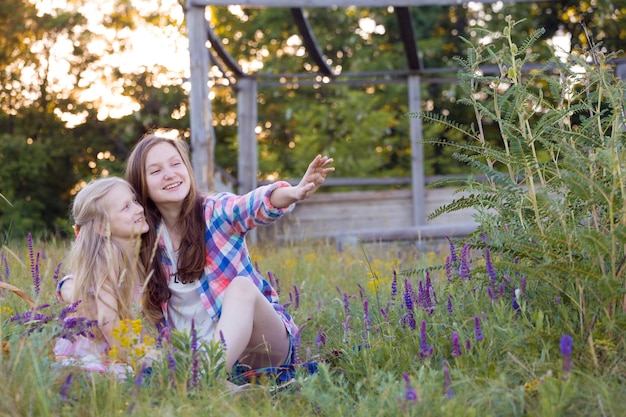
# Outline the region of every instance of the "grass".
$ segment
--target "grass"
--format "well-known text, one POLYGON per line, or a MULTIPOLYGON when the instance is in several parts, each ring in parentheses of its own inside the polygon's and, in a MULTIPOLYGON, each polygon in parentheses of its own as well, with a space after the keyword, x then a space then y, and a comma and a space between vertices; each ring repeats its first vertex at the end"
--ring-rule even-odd
POLYGON ((451 262, 450 244, 432 244, 430 251, 420 251, 410 245, 372 244, 345 248, 331 242, 316 242, 253 246, 251 250, 258 269, 280 289, 280 297, 303 330, 298 354, 303 362, 318 361, 318 373, 309 375, 299 367, 296 387, 272 395, 268 389, 254 389, 231 397, 208 364, 201 361, 197 378, 192 377, 192 353, 182 336, 178 346, 175 371, 165 358, 155 365, 151 376, 120 381, 112 377, 53 366, 52 345, 64 327, 58 317, 62 309, 54 295, 55 282, 63 268, 58 266, 67 250, 67 242, 40 242, 7 244, 0 251, 2 281, 23 290, 40 309, 31 310, 28 303, 11 290, 0 290, 0 338, 3 344, 0 366, 3 382, 0 386, 0 416, 72 416, 77 415, 192 416, 214 414, 240 416, 369 415, 468 416, 623 416, 626 396, 623 346, 594 345, 605 366, 599 372, 588 363, 587 345, 575 337, 571 356, 562 354, 553 311, 566 306, 540 304, 541 280, 530 277, 505 277, 496 270, 494 283, 484 253, 461 250, 459 241, 453 246, 459 257, 456 263, 451 262), (30 319, 14 319, 31 311, 30 319), (515 288, 520 295, 513 304, 515 288))

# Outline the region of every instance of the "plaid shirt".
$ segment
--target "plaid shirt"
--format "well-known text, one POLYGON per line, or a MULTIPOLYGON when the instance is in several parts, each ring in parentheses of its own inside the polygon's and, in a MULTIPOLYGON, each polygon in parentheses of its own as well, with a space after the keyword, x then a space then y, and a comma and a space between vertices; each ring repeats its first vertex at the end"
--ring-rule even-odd
MULTIPOLYGON (((215 320, 220 318, 225 289, 236 276, 245 276, 250 278, 272 305, 283 321, 289 333, 294 337, 299 330, 291 317, 279 302, 277 292, 260 274, 253 266, 245 241, 245 234, 258 225, 267 225, 280 217, 291 208, 277 208, 272 206, 269 199, 271 192, 277 188, 290 186, 288 182, 280 181, 269 185, 260 187, 242 196, 223 192, 205 197, 203 202, 206 225, 205 239, 207 251, 205 267, 197 288, 200 298, 210 317, 215 320)), ((163 237, 159 236, 159 250, 166 275, 170 281, 172 261, 168 257, 163 237)), ((168 320, 167 303, 163 303, 162 309, 167 327, 168 320)), ((159 228, 165 226, 160 223, 159 228)))

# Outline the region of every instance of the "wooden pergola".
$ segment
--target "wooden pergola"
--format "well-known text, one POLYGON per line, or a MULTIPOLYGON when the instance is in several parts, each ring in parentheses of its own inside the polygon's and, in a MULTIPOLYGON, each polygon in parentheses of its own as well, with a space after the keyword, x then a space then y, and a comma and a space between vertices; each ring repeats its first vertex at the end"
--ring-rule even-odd
MULTIPOLYGON (((468 0, 397 0, 384 4, 377 0, 187 0, 185 6, 189 40, 191 89, 190 94, 190 105, 192 162, 196 173, 198 184, 205 184, 208 190, 215 190, 213 177, 215 136, 212 124, 212 113, 209 95, 209 70, 211 65, 218 65, 222 71, 230 73, 236 80, 238 123, 238 191, 240 195, 257 187, 258 153, 255 129, 258 121, 257 92, 259 84, 275 78, 274 82, 285 75, 280 76, 269 74, 246 74, 225 49, 204 15, 207 6, 228 6, 289 8, 310 59, 315 62, 318 72, 314 74, 288 74, 289 80, 309 78, 313 75, 326 77, 330 84, 339 74, 334 74, 315 39, 304 12, 304 8, 346 7, 350 6, 377 8, 392 6, 397 17, 408 67, 381 74, 352 74, 356 77, 385 75, 385 79, 378 79, 375 83, 406 82, 408 89, 408 107, 410 112, 421 112, 421 84, 423 79, 434 73, 441 73, 441 69, 426 70, 420 62, 414 28, 409 8, 436 5, 445 6, 468 4, 468 0)), ((467 234, 475 229, 475 224, 457 225, 444 224, 426 225, 424 157, 422 144, 422 123, 420 118, 410 118, 412 214, 412 224, 395 232, 412 236, 441 236, 467 234)), ((504 0, 509 3, 533 2, 533 0, 504 0)), ((499 0, 483 0, 484 5, 494 3, 499 0)), ((351 74, 341 74, 345 78, 351 74)))

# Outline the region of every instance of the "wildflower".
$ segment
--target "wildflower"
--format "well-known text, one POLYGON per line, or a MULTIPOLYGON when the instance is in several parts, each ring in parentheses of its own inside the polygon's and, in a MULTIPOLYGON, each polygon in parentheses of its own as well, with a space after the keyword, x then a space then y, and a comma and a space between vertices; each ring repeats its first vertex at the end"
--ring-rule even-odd
POLYGON ((465 343, 465 347, 467 351, 471 350, 471 345, 472 347, 470 339, 466 339, 465 343))
POLYGON ((453 332, 452 337, 452 354, 454 358, 460 357, 462 353, 459 341, 459 337, 457 332, 453 332))
POLYGON ((450 294, 448 294, 447 303, 447 309, 449 313, 449 314, 453 314, 453 311, 452 298, 450 294))
POLYGON ((369 332, 371 328, 371 323, 368 305, 368 300, 364 298, 363 302, 363 306, 364 314, 363 318, 364 318, 365 329, 368 333, 369 332))
POLYGON ((484 338, 480 323, 480 320, 478 316, 474 316, 474 324, 475 338, 477 342, 483 340, 484 338))
POLYGON ((54 272, 53 275, 53 279, 56 285, 57 282, 58 284, 58 279, 60 271, 60 266, 61 268, 62 263, 58 263, 57 267, 56 267, 54 272))
POLYGON ((451 257, 449 256, 446 257, 445 266, 445 272, 448 282, 452 282, 452 266, 451 257))
POLYGON ((344 324, 344 340, 343 340, 345 344, 348 344, 348 337, 350 328, 349 323, 350 319, 350 315, 348 314, 346 317, 344 324))
POLYGON ((485 247, 485 258, 486 268, 487 274, 491 281, 492 285, 496 286, 497 276, 496 271, 491 259, 490 251, 489 247, 485 247))
POLYGON ((345 311, 346 316, 349 316, 350 312, 349 298, 347 292, 344 292, 343 295, 344 313, 345 311))
POLYGON ((198 337, 197 332, 195 326, 194 320, 192 317, 191 326, 191 347, 192 369, 192 375, 191 384, 194 388, 197 386, 199 378, 199 369, 198 352, 198 337))
POLYGON ((494 293, 491 286, 488 286, 487 288, 487 292, 490 299, 494 300, 498 298, 497 297, 494 293))
POLYGON ((469 262, 468 258, 469 252, 469 244, 465 244, 462 249, 461 253, 460 266, 460 276, 464 279, 470 280, 471 278, 469 262))
POLYGON ((6 282, 9 282, 10 275, 10 271, 8 263, 8 260, 5 254, 3 252, 2 254, 2 262, 4 266, 4 274, 6 282))
POLYGON ((454 393, 453 389, 449 386, 451 386, 451 378, 450 374, 449 369, 445 360, 442 360, 442 367, 444 379, 444 391, 448 400, 452 399, 452 397, 454 393))
POLYGON ((520 287, 523 295, 525 296, 526 294, 526 277, 524 274, 521 279, 521 285, 520 287))
POLYGON ((368 306, 368 300, 364 298, 363 303, 363 308, 364 312, 363 319, 364 317, 365 336, 364 334, 365 342, 365 346, 369 348, 370 347, 368 339, 369 339, 369 333, 371 329, 371 324, 368 306))
POLYGON ((222 330, 220 330, 219 333, 220 341, 224 350, 227 348, 227 344, 222 330))
POLYGON ((41 253, 37 252, 35 264, 35 270, 34 274, 33 279, 35 294, 38 296, 40 293, 40 286, 41 282, 40 275, 40 271, 39 266, 41 253))
POLYGON ((414 307, 413 302, 413 291, 412 286, 409 280, 405 278, 405 286, 404 299, 405 305, 408 311, 412 312, 414 307))
POLYGON ((457 260, 456 249, 454 244, 448 235, 446 238, 448 240, 450 249, 451 262, 457 262, 457 260))
POLYGON ((397 276, 395 268, 393 271, 393 278, 391 286, 391 301, 395 301, 395 297, 397 293, 397 276))
POLYGON ((389 320, 388 313, 386 308, 381 308, 380 311, 381 314, 387 323, 389 320))
POLYGON ((520 311, 520 307, 515 296, 513 296, 511 300, 512 307, 518 314, 520 311))
POLYGON ((320 326, 315 341, 315 343, 318 349, 322 349, 321 348, 326 346, 326 336, 323 330, 322 326, 320 326))
POLYGON ((74 375, 71 371, 66 377, 62 386, 60 394, 63 401, 66 401, 68 397, 68 391, 71 386, 73 381, 74 375))
POLYGON ((405 382, 405 389, 404 400, 407 402, 416 402, 418 398, 417 393, 417 391, 411 386, 409 375, 405 372, 403 372, 403 378, 405 382))
POLYGON ((561 303, 561 297, 557 296, 555 298, 555 304, 560 305, 561 303))
POLYGON ((293 286, 294 290, 294 296, 295 302, 294 309, 296 309, 297 310, 299 306, 300 298, 299 290, 296 284, 293 286))
POLYGON ((567 379, 572 367, 571 360, 571 356, 573 349, 573 340, 571 336, 565 333, 561 338, 560 345, 560 349, 562 357, 562 365, 563 379, 567 379))
POLYGON ((174 373, 177 369, 176 362, 174 357, 170 351, 168 351, 166 357, 167 355, 168 365, 168 370, 170 371, 169 375, 170 379, 170 383, 173 387, 175 384, 174 373))
POLYGON ((426 321, 422 320, 421 324, 420 333, 420 355, 422 358, 426 358, 430 357, 433 353, 434 349, 433 347, 429 347, 427 342, 426 325, 426 321))
POLYGON ((273 279, 273 275, 271 271, 269 271, 267 272, 269 283, 271 286, 275 286, 273 285, 275 284, 273 279))

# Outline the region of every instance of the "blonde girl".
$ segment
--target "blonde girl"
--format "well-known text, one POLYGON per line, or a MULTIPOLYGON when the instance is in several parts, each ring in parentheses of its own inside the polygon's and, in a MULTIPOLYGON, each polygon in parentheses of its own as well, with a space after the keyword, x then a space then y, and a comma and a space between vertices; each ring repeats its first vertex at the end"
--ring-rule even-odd
POLYGON ((80 336, 72 340, 60 338, 55 345, 57 360, 65 364, 76 364, 92 371, 105 372, 112 371, 119 375, 126 372, 126 365, 111 365, 106 354, 117 343, 112 336, 113 330, 118 327, 121 320, 134 319, 137 315, 145 273, 138 256, 142 235, 149 231, 149 226, 145 219, 143 207, 138 203, 136 195, 129 183, 118 177, 95 179, 77 193, 72 206, 72 215, 76 237, 69 252, 66 265, 72 273, 61 280, 57 287, 57 296, 64 302, 79 302, 75 315, 98 321, 94 332, 95 338, 80 336))

